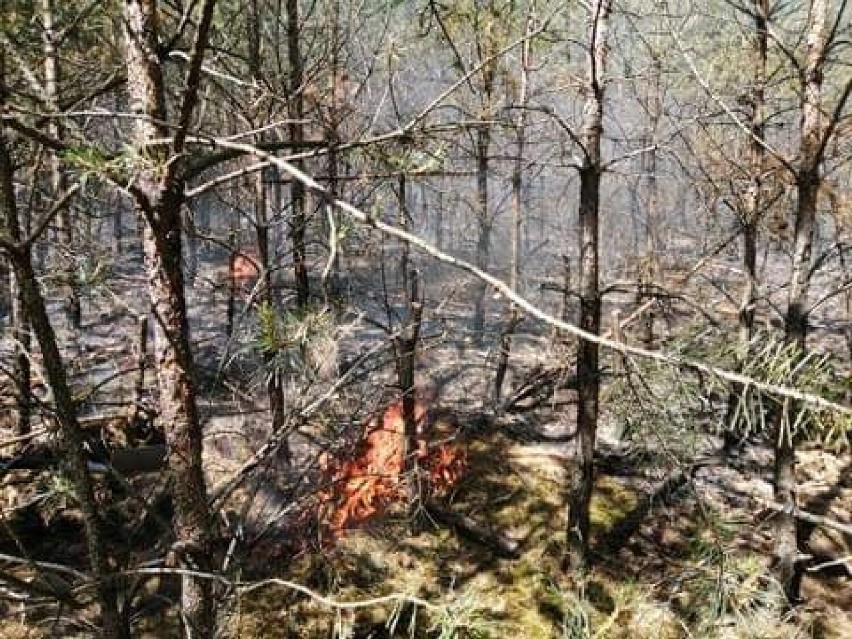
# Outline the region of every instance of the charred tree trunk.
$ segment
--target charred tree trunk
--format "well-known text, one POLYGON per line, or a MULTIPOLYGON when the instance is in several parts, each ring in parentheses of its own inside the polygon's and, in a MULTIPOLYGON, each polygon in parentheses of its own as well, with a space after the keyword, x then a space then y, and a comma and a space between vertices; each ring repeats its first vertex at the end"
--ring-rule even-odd
MULTIPOLYGON (((9 283, 11 302, 11 325, 12 333, 15 343, 14 380, 17 394, 16 401, 15 436, 24 436, 31 432, 32 391, 31 384, 31 330, 25 309, 23 294, 15 270, 10 262, 9 277, 9 283)), ((30 247, 25 247, 26 254, 25 258, 30 260, 30 247)))
MULTIPOLYGON (((420 297, 418 276, 410 261, 410 246, 402 242, 401 249, 400 266, 405 304, 405 317, 403 323, 394 339, 394 344, 398 383, 402 396, 404 468, 403 473, 409 483, 410 504, 413 510, 418 508, 420 494, 418 484, 419 472, 417 464, 418 436, 418 422, 416 414, 417 396, 415 386, 416 357, 420 334, 423 306, 420 297)), ((399 182, 400 227, 407 230, 410 225, 407 202, 406 176, 400 175, 399 182)))
POLYGON ((138 326, 137 342, 135 347, 136 351, 136 363, 137 367, 136 378, 134 385, 134 402, 131 417, 131 424, 137 424, 144 418, 145 410, 145 399, 147 387, 146 380, 146 376, 148 360, 148 343, 149 321, 149 317, 144 315, 137 318, 138 326))
POLYGON ((195 213, 190 206, 185 207, 184 223, 187 239, 186 264, 186 282, 189 287, 195 287, 199 266, 198 243, 198 235, 195 223, 195 213))
MULTIPOLYGON (((273 288, 273 266, 270 254, 269 229, 266 189, 263 179, 263 173, 259 173, 256 179, 255 219, 256 223, 255 229, 262 280, 260 284, 260 303, 266 306, 271 310, 275 310, 275 300, 273 288)), ((275 368, 275 358, 273 354, 268 354, 264 357, 267 368, 266 390, 270 405, 271 428, 273 433, 281 433, 286 421, 286 408, 283 382, 281 371, 275 368)), ((289 463, 290 459, 290 447, 285 436, 281 448, 282 455, 289 463)))
MULTIPOLYGON (((592 4, 588 36, 587 70, 584 91, 583 123, 580 138, 583 148, 583 163, 580 169, 579 231, 579 282, 580 302, 579 325, 583 330, 595 334, 600 333, 601 309, 599 286, 599 213, 601 174, 601 140, 603 128, 603 107, 604 91, 603 74, 607 51, 607 36, 612 0, 596 0, 592 4)), ((577 410, 577 460, 569 488, 568 543, 568 565, 577 570, 585 570, 589 563, 590 504, 594 481, 594 455, 599 405, 599 345, 582 339, 578 346, 577 363, 578 403, 577 410)))
MULTIPOLYGON (((342 115, 344 106, 343 102, 348 77, 341 71, 340 34, 342 16, 336 13, 331 19, 331 70, 331 96, 325 134, 328 145, 328 165, 327 199, 332 202, 340 197, 341 184, 339 177, 341 162, 339 147, 341 140, 342 115)), ((335 206, 326 205, 330 268, 325 269, 323 283, 325 299, 329 306, 334 299, 339 305, 342 292, 341 265, 341 254, 338 235, 335 229, 339 228, 335 206)))
MULTIPOLYGON (((289 135, 294 146, 298 148, 304 137, 303 69, 300 41, 300 24, 298 0, 286 0, 287 48, 289 68, 289 114, 291 121, 289 125, 289 135)), ((292 244, 294 270, 298 308, 307 307, 310 297, 310 291, 307 266, 305 188, 301 181, 293 179, 291 183, 291 214, 290 233, 292 244)), ((301 160, 297 159, 292 162, 294 167, 301 171, 304 167, 301 160)))
MULTIPOLYGON (((270 223, 268 196, 268 187, 266 183, 267 171, 260 171, 255 176, 255 204, 254 225, 262 280, 260 284, 260 303, 272 311, 276 311, 273 277, 275 270, 271 254, 269 233, 270 223)), ((287 462, 291 462, 291 456, 288 439, 282 432, 286 422, 286 408, 282 373, 276 366, 274 353, 268 353, 263 356, 266 367, 266 391, 269 402, 272 432, 282 438, 281 453, 287 462)), ((258 86, 262 86, 261 22, 260 9, 257 0, 252 0, 251 5, 252 20, 249 26, 249 64, 253 78, 258 86)), ((269 171, 274 177, 275 189, 278 185, 279 179, 277 168, 269 171)))
MULTIPOLYGON (((762 201, 763 176, 765 160, 765 130, 764 117, 767 53, 767 28, 768 0, 754 0, 755 35, 755 62, 750 99, 751 112, 750 123, 750 161, 751 181, 744 203, 742 214, 743 264, 744 276, 742 296, 738 316, 740 350, 739 357, 741 363, 747 358, 753 333, 758 291, 757 274, 757 248, 762 201)), ((739 442, 737 416, 740 399, 745 389, 741 384, 732 388, 728 401, 724 435, 724 450, 730 453, 739 442)))
POLYGON ((229 250, 226 275, 227 280, 226 319, 225 335, 228 341, 232 339, 234 331, 235 325, 237 302, 240 292, 240 286, 236 271, 236 264, 240 249, 241 244, 240 240, 242 233, 240 218, 236 215, 232 215, 230 219, 231 227, 229 231, 229 250))
MULTIPOLYGON (((474 263, 480 270, 487 270, 490 254, 492 222, 489 213, 488 199, 489 169, 489 158, 491 138, 490 124, 485 123, 479 126, 476 132, 476 153, 477 169, 476 176, 477 188, 476 213, 478 228, 478 235, 474 263)), ((477 280, 475 284, 474 300, 473 337, 476 344, 482 344, 484 340, 485 314, 485 303, 487 287, 484 282, 477 280)))

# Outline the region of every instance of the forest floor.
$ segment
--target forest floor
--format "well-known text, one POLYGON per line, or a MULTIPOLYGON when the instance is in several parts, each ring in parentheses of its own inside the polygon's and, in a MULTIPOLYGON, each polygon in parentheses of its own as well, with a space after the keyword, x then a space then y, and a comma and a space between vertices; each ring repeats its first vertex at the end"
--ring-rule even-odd
MULTIPOLYGON (((413 530, 405 509, 393 508, 331 543, 313 543, 309 526, 294 525, 294 496, 308 501, 318 492, 311 471, 294 472, 276 455, 225 504, 236 545, 229 574, 243 582, 277 579, 232 598, 223 614, 226 634, 233 637, 541 637, 847 637, 852 635, 852 537, 823 527, 806 531, 815 569, 804 575, 802 606, 782 619, 766 570, 770 549, 771 452, 763 441, 746 441, 737 455, 722 460, 707 398, 675 398, 663 414, 639 405, 625 376, 609 373, 604 382, 599 464, 592 511, 593 569, 585 579, 570 578, 560 569, 565 547, 564 489, 573 454, 573 393, 558 372, 538 398, 497 416, 489 402, 497 347, 477 347, 465 333, 464 287, 447 284, 445 296, 425 325, 420 369, 438 392, 437 408, 454 418, 467 462, 465 474, 440 503, 474 522, 480 536, 425 516, 413 530), (397 594, 430 602, 425 608, 396 598, 367 606, 333 608, 292 588, 292 582, 337 602, 362 601, 397 594), (672 413, 700 416, 688 434, 666 427, 672 413), (646 417, 654 424, 640 444, 629 428, 646 417), (494 541, 506 538, 518 544, 514 557, 503 557, 494 541)), ((224 316, 223 290, 200 283, 190 294, 205 430, 205 460, 211 487, 237 470, 270 436, 257 359, 250 347, 254 326, 246 314, 227 349, 221 339, 224 316)), ((129 278, 114 289, 123 291, 89 305, 83 342, 60 330, 66 357, 79 385, 99 384, 83 417, 122 413, 112 406, 127 401, 133 384, 134 312, 141 312, 143 278, 129 278)), ((39 514, 28 534, 13 541, 0 533, 0 552, 83 567, 78 521, 59 483, 48 471, 34 476, 17 471, 3 475, 4 524, 24 507, 39 514)), ((361 431, 365 422, 392 398, 392 359, 386 347, 344 388, 293 437, 295 459, 316 469, 316 441, 361 431)), ((805 446, 797 455, 800 502, 805 510, 849 525, 852 511, 852 456, 805 446)), ((505 396, 571 357, 549 334, 523 326, 515 342, 505 396)), ((365 315, 382 317, 380 304, 366 301, 335 334, 337 361, 350 363, 387 338, 365 315)), ((2 602, 1 637, 50 636, 55 609, 28 609, 2 602)), ((169 594, 166 581, 139 590, 139 636, 162 637, 174 632, 176 619, 151 602, 169 594)), ((684 392, 675 373, 630 364, 651 391, 663 396, 684 392)), ((332 382, 318 378, 310 391, 295 383, 290 389, 291 401, 322 396, 332 382)), ((140 476, 132 479, 140 494, 153 495, 160 487, 158 477, 140 476)), ((139 550, 135 561, 151 560, 160 550, 150 546, 139 550)), ((488 323, 499 332, 498 302, 488 323)), ((33 578, 25 566, 17 576, 33 578)))

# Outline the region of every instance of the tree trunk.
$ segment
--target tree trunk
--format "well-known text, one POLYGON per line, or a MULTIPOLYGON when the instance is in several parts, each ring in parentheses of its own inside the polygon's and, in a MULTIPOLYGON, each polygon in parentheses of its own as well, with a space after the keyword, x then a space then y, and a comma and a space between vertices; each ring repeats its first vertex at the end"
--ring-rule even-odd
MULTIPOLYGON (((797 176, 797 200, 794 231, 794 249, 789 288, 788 304, 784 322, 785 340, 795 345, 803 356, 806 346, 808 323, 808 298, 811 273, 811 259, 816 220, 819 187, 821 182, 820 166, 822 151, 822 125, 820 112, 826 39, 827 0, 813 0, 808 16, 801 125, 800 158, 797 176)), ((774 518, 775 566, 776 576, 791 604, 798 600, 802 566, 798 559, 798 523, 791 510, 796 506, 795 445, 792 424, 797 405, 785 402, 785 409, 776 411, 774 441, 774 500, 786 509, 774 518)))
MULTIPOLYGON (((603 109, 604 87, 602 76, 606 59, 608 23, 612 0, 596 0, 592 4, 588 37, 587 74, 584 89, 583 121, 580 136, 584 157, 580 173, 579 230, 579 281, 580 303, 579 326, 584 330, 597 335, 600 331, 601 309, 599 286, 599 212, 601 173, 601 140, 603 128, 603 109)), ((568 565, 581 571, 587 569, 589 562, 590 505, 594 479, 594 454, 599 405, 599 350, 597 344, 581 340, 578 347, 577 362, 578 403, 577 410, 577 461, 569 489, 568 542, 568 565)))
MULTIPOLYGON (((77 421, 76 409, 68 383, 64 364, 31 261, 30 245, 21 243, 22 238, 13 183, 13 163, 9 152, 6 127, 0 123, 0 232, 0 245, 6 252, 17 283, 19 300, 24 314, 29 320, 42 354, 46 378, 55 402, 55 417, 61 436, 61 445, 66 461, 65 467, 81 511, 86 538, 86 545, 98 602, 101 609, 101 630, 106 638, 129 638, 129 630, 119 614, 116 594, 117 586, 107 558, 107 548, 91 478, 88 473, 83 434, 77 421)), ((3 61, 0 55, 0 79, 2 74, 3 61)), ((25 385, 29 385, 28 371, 25 385)))
MULTIPOLYGON (((11 302, 11 326, 15 349, 14 379, 17 390, 15 425, 14 431, 16 436, 21 436, 29 434, 31 430, 32 394, 31 383, 31 343, 30 334, 31 330, 25 309, 22 291, 15 270, 10 262, 9 277, 9 283, 11 302)), ((26 259, 30 259, 29 247, 26 247, 26 259)))
MULTIPOLYGON (((742 214, 743 252, 743 267, 744 275, 742 296, 738 315, 740 351, 738 355, 741 364, 747 358, 753 332, 758 289, 757 278, 757 247, 762 201, 761 197, 765 159, 765 134, 764 115, 767 54, 767 28, 768 0, 754 0, 755 37, 754 44, 754 71, 750 100, 751 106, 750 131, 752 138, 749 143, 751 182, 744 203, 742 214)), ((739 442, 739 425, 736 421, 737 409, 745 388, 741 385, 735 385, 729 394, 724 436, 724 449, 729 453, 739 442)))
POLYGON ((195 287, 199 267, 198 244, 198 235, 195 224, 195 213, 190 206, 185 207, 184 222, 187 238, 186 267, 186 283, 191 288, 195 287))
MULTIPOLYGON (((74 249, 74 233, 70 207, 65 206, 58 214, 56 245, 57 262, 63 278, 66 291, 65 307, 68 324, 72 329, 80 329, 82 317, 80 295, 80 288, 77 282, 74 249)), ((54 0, 42 0, 42 10, 45 81, 44 87, 48 104, 58 110, 60 73, 56 43, 57 34, 54 25, 54 0)), ((67 187, 67 181, 59 155, 54 152, 50 154, 52 194, 55 199, 61 198, 67 187)), ((49 118, 47 124, 47 133, 57 140, 62 136, 57 118, 49 118)))
MULTIPOLYGON (((423 307, 419 295, 418 275, 410 260, 410 248, 407 242, 401 244, 400 268, 406 310, 404 322, 394 340, 394 344, 398 383, 402 395, 403 437, 404 465, 403 472, 408 482, 409 502, 413 512, 419 511, 419 471, 417 461, 418 439, 418 422, 416 416, 417 396, 415 386, 416 357, 420 334, 423 307)), ((407 230, 410 226, 407 202, 406 177, 400 174, 399 185, 400 228, 407 230)), ((413 519, 413 525, 417 525, 413 519)))
MULTIPOLYGON (((303 69, 300 41, 299 0, 286 0, 287 24, 287 46, 289 69, 289 116, 291 121, 288 126, 290 138, 296 149, 304 139, 303 69)), ((307 267, 305 187, 300 180, 294 179, 291 182, 291 213, 290 234, 292 243, 294 271, 297 297, 297 304, 300 309, 308 305, 310 293, 307 267)), ((291 162, 296 169, 303 170, 303 161, 296 159, 291 162)))
MULTIPOLYGON (((489 157, 491 138, 490 124, 484 123, 479 126, 476 132, 476 152, 477 170, 476 179, 477 185, 476 214, 478 226, 478 235, 474 263, 480 270, 487 270, 490 256, 490 251, 492 223, 489 216, 488 197, 488 185, 489 157)), ((477 280, 474 285, 474 315, 472 327, 474 342, 481 345, 484 341, 486 285, 484 282, 477 280)))
MULTIPOLYGON (((269 232, 270 220, 268 198, 268 187, 265 182, 267 171, 258 171, 255 176, 254 219, 255 233, 261 270, 260 295, 260 303, 268 307, 270 311, 276 311, 273 283, 274 264, 271 256, 269 232)), ((274 354, 270 353, 263 356, 266 369, 266 390, 270 408, 271 429, 273 433, 282 438, 281 454, 288 463, 292 460, 287 436, 282 432, 286 419, 286 408, 283 383, 281 371, 276 367, 274 354)), ((249 65, 253 79, 257 86, 262 86, 261 19, 260 8, 257 0, 252 0, 250 7, 252 16, 248 31, 249 45, 249 65)), ((279 175, 277 169, 269 172, 275 175, 276 189, 279 175)), ((258 141, 264 140, 261 133, 258 141)))
MULTIPOLYGON (((530 39, 533 23, 532 15, 528 15, 526 23, 525 38, 522 46, 520 76, 520 88, 517 102, 518 110, 515 122, 516 132, 516 154, 511 180, 512 196, 511 253, 509 283, 513 291, 520 293, 520 280, 521 274, 520 259, 521 236, 523 220, 523 182, 524 156, 526 144, 526 110, 531 44, 530 39)), ((493 393, 493 404, 498 410, 503 385, 507 371, 511 352, 512 336, 521 319, 517 306, 509 303, 506 322, 500 338, 500 344, 493 393)))
MULTIPOLYGON (((270 254, 269 229, 266 190, 262 172, 256 177, 256 197, 255 201, 256 211, 256 234, 259 258, 263 279, 260 285, 260 302, 275 311, 275 302, 272 277, 273 266, 270 254)), ((286 406, 281 371, 275 368, 275 355, 266 355, 265 360, 267 368, 266 390, 270 405, 271 431, 282 436, 281 454, 289 463, 291 454, 287 437, 281 433, 286 421, 286 406)))
MULTIPOLYGON (((159 43, 157 3, 153 0, 127 0, 125 7, 128 88, 131 111, 142 116, 134 121, 134 136, 141 160, 136 175, 134 196, 145 223, 143 247, 153 314, 153 348, 159 397, 159 414, 168 445, 168 469, 175 510, 175 544, 171 550, 182 568, 207 572, 213 567, 213 521, 209 510, 202 464, 202 433, 197 407, 181 259, 182 255, 181 211, 185 185, 178 168, 182 144, 197 95, 201 56, 206 44, 215 0, 206 0, 202 6, 193 53, 186 79, 178 129, 165 128, 168 121, 163 74, 158 51, 159 43), (171 149, 156 140, 173 138, 171 149)), ((182 579, 181 610, 185 635, 192 637, 213 637, 215 628, 212 581, 186 575, 182 579)))

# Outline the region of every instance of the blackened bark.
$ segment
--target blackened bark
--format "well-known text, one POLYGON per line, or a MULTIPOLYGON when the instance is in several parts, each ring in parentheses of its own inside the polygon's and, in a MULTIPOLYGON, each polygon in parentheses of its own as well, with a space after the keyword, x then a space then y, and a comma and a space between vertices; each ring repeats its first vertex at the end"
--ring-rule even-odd
MULTIPOLYGON (((402 394, 404 473, 408 480, 410 503, 413 509, 417 509, 419 500, 417 459, 418 437, 418 422, 416 416, 417 397, 415 387, 416 359, 421 327, 423 306, 420 298, 418 276, 410 261, 410 246, 404 242, 401 247, 400 265, 406 308, 404 322, 394 339, 394 344, 398 383, 402 394)), ((406 178, 402 174, 399 178, 399 187, 400 227, 407 230, 410 225, 407 204, 406 178)))
MULTIPOLYGON (((269 228, 269 211, 267 187, 265 180, 266 172, 262 171, 255 175, 255 230, 262 280, 260 284, 260 303, 275 311, 275 300, 273 290, 273 266, 270 249, 269 228)), ((291 462, 291 454, 287 435, 282 432, 286 421, 286 408, 282 375, 276 366, 274 353, 266 353, 264 357, 266 368, 266 391, 270 406, 271 430, 281 438, 281 455, 287 462, 291 462)), ((256 86, 262 86, 261 23, 260 7, 257 0, 251 0, 251 19, 248 30, 249 46, 249 67, 256 86)), ((273 205, 273 211, 278 211, 281 203, 277 200, 273 205)), ((276 188, 278 188, 278 171, 274 170, 276 188)), ((258 141, 263 142, 262 134, 258 141)))
MULTIPOLYGON (((11 326, 15 344, 14 380, 17 394, 16 401, 15 434, 21 436, 28 434, 31 430, 31 419, 32 401, 30 352, 31 348, 30 329, 21 288, 14 268, 10 268, 9 275, 11 306, 11 326)), ((25 259, 30 259, 30 247, 25 247, 26 254, 25 259)))
MULTIPOLYGON (((491 139, 490 124, 485 123, 479 126, 476 132, 476 153, 477 171, 476 176, 477 186, 476 215, 478 226, 478 235, 474 263, 480 270, 487 270, 490 254, 492 222, 489 216, 489 200, 488 196, 489 172, 489 158, 491 139)), ((485 302, 487 291, 487 286, 484 282, 477 280, 474 286, 474 313, 472 330, 475 343, 480 344, 484 341, 485 313, 485 302)))
MULTIPOLYGON (((592 5, 589 28, 587 63, 582 129, 580 137, 583 147, 584 160, 580 172, 579 229, 579 282, 580 302, 579 325, 583 330, 595 334, 600 333, 601 309, 599 286, 599 215, 601 173, 601 139, 603 130, 604 66, 606 60, 608 21, 611 9, 611 0, 596 0, 592 5)), ((577 412, 577 460, 569 488, 569 508, 567 534, 569 554, 567 564, 576 570, 585 570, 589 563, 590 504, 594 481, 594 454, 599 405, 599 345, 582 339, 578 345, 577 364, 578 401, 577 412)))
MULTIPOLYGON (((743 266, 744 276, 742 296, 738 315, 740 351, 738 355, 740 366, 747 356, 753 333, 758 290, 757 267, 757 247, 762 201, 763 176, 765 161, 765 127, 764 118, 768 31, 767 24, 768 0, 754 0, 755 37, 754 42, 754 73, 749 101, 751 106, 750 125, 751 140, 749 145, 751 181, 744 203, 742 214, 743 266)), ((739 443, 737 416, 742 394, 745 390, 742 385, 734 385, 729 395, 724 434, 724 448, 726 452, 732 451, 739 443)))
MULTIPOLYGON (((266 186, 263 181, 263 173, 256 178, 256 197, 255 201, 256 211, 256 235, 259 260, 263 279, 260 285, 260 297, 261 303, 268 306, 271 310, 275 309, 275 301, 273 291, 272 269, 273 264, 270 255, 268 214, 267 209, 266 186)), ((265 357, 267 368, 266 392, 270 403, 270 412, 272 432, 278 434, 282 439, 281 452, 283 458, 287 461, 291 461, 291 454, 288 439, 282 432, 286 418, 286 407, 282 375, 280 371, 275 368, 275 356, 268 353, 265 357)))
MULTIPOLYGON (((291 119, 289 126, 289 136, 297 149, 304 138, 304 132, 303 67, 300 45, 300 29, 298 0, 286 0, 287 24, 287 46, 290 77, 288 82, 289 96, 289 115, 291 119)), ((301 308, 307 306, 310 296, 310 291, 307 268, 305 196, 305 188, 300 180, 291 180, 291 214, 290 233, 293 250, 293 258, 297 297, 297 305, 301 308)), ((299 170, 303 170, 303 162, 297 159, 293 161, 293 166, 299 170)))

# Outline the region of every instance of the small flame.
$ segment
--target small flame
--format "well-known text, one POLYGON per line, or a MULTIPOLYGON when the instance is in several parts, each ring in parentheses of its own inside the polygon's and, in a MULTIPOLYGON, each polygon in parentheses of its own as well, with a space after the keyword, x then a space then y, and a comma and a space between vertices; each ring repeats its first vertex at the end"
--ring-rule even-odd
MULTIPOLYGON (((389 406, 378 418, 374 418, 366 424, 364 440, 358 454, 353 459, 340 459, 324 458, 321 464, 327 479, 328 488, 320 494, 321 522, 335 540, 347 529, 357 527, 386 509, 390 504, 404 502, 407 497, 403 479, 404 461, 404 425, 402 401, 398 400, 389 406)), ((427 490, 433 494, 445 493, 462 478, 465 466, 464 450, 449 441, 431 445, 428 440, 429 416, 424 403, 417 401, 415 408, 415 418, 418 424, 417 457, 418 466, 423 469, 427 490)))

